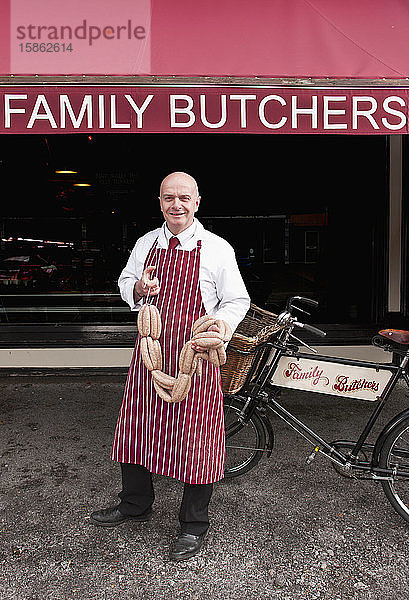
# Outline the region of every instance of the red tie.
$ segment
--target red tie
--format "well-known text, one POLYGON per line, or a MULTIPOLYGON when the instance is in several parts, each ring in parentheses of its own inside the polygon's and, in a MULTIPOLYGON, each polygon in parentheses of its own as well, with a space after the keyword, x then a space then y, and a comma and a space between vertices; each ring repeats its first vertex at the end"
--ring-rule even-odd
POLYGON ((174 236, 175 237, 171 237, 169 241, 169 249, 173 250, 174 249, 179 245, 179 240, 178 238, 174 236))

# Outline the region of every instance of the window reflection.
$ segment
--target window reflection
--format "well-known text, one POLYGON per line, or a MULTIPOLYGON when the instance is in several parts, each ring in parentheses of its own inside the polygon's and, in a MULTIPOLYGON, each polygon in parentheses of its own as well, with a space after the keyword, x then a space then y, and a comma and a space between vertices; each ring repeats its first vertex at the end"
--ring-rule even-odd
MULTIPOLYGON (((130 319, 129 311, 120 299, 117 287, 117 278, 127 257, 117 243, 85 240, 78 242, 66 240, 37 239, 17 237, 2 238, 0 256, 0 287, 1 309, 0 313, 2 322, 118 321, 130 319)), ((81 227, 81 223, 71 219, 70 224, 74 229, 81 227)))

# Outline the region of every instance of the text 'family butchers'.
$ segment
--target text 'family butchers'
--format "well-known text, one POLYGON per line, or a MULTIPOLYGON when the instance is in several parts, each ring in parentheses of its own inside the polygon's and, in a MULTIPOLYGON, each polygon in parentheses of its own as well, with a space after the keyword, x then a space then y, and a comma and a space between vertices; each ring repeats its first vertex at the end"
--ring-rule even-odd
POLYGON ((261 89, 245 91, 241 93, 217 93, 213 90, 203 93, 190 89, 188 93, 170 93, 163 89, 148 93, 133 90, 129 93, 98 93, 98 89, 85 93, 72 89, 67 93, 45 90, 41 94, 25 88, 23 93, 3 93, 2 128, 5 132, 30 130, 37 133, 48 131, 125 131, 140 130, 153 132, 178 130, 203 131, 208 130, 262 132, 326 132, 357 133, 401 131, 407 127, 407 90, 403 90, 400 96, 392 95, 390 89, 383 95, 376 91, 376 97, 349 90, 343 95, 329 94, 325 91, 295 94, 293 90, 273 94, 261 89))

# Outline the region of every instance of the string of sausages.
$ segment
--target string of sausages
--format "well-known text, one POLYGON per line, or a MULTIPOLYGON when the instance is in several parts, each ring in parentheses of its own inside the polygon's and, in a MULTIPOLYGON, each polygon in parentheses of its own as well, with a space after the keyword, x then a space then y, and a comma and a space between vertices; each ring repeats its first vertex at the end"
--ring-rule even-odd
POLYGON ((184 344, 179 357, 179 371, 176 378, 162 371, 162 351, 159 339, 162 329, 161 315, 156 306, 151 304, 143 304, 139 312, 137 322, 141 338, 140 343, 141 356, 143 362, 152 375, 155 391, 164 401, 174 403, 182 401, 187 395, 191 386, 192 375, 200 376, 202 372, 202 360, 207 360, 216 366, 220 366, 226 363, 226 355, 224 343, 230 341, 232 334, 230 327, 226 322, 209 315, 205 315, 194 322, 192 329, 192 338, 184 344), (192 342, 206 349, 204 352, 197 352, 192 346, 192 342), (208 330, 213 325, 217 325, 219 332, 208 330))

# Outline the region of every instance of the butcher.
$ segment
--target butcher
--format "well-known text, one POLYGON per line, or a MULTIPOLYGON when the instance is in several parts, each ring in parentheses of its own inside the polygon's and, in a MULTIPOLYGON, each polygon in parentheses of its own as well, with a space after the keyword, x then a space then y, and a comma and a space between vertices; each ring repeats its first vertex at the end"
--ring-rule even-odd
MULTIPOLYGON (((119 505, 93 512, 89 520, 95 525, 112 527, 128 521, 140 522, 150 520, 155 496, 151 474, 158 474, 177 479, 184 484, 179 513, 180 530, 170 546, 170 558, 175 561, 189 559, 201 550, 209 524, 209 507, 214 483, 224 477, 225 440, 220 369, 214 361, 202 360, 201 374, 192 374, 188 393, 182 401, 166 401, 155 387, 151 372, 144 362, 141 350, 141 335, 139 331, 136 341, 114 436, 111 458, 121 465, 122 483, 119 505)), ((201 201, 196 180, 185 172, 172 172, 162 181, 159 194, 160 207, 165 221, 161 227, 147 233, 138 239, 118 282, 122 298, 133 311, 138 311, 146 303, 154 304, 159 311, 162 330, 158 339, 163 357, 162 376, 178 377, 180 351, 191 338, 193 325, 205 315, 212 315, 218 323, 209 326, 208 331, 218 335, 220 330, 233 332, 244 317, 250 305, 250 300, 238 268, 233 249, 227 241, 205 229, 195 216, 201 201)), ((191 341, 192 348, 203 357, 207 348, 191 341)))

